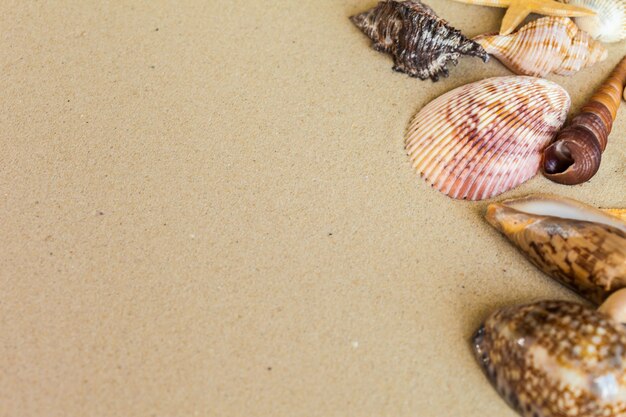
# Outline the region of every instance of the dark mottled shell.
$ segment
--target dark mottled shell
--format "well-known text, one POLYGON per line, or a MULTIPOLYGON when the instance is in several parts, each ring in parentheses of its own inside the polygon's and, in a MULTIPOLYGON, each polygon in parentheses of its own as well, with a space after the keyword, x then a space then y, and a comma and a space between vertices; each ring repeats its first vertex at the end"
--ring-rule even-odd
POLYGON ((352 16, 350 20, 368 36, 373 40, 373 49, 391 54, 395 60, 393 69, 424 80, 430 78, 434 81, 438 80, 440 76, 448 77, 448 70, 446 66, 448 62, 457 63, 460 55, 476 56, 487 62, 489 56, 479 44, 469 39, 452 27, 444 20, 438 17, 430 7, 418 1, 409 1, 401 2, 391 0, 380 2, 377 6, 366 12, 352 16))
POLYGON ((626 328, 605 314, 576 303, 561 301, 544 301, 531 304, 501 309, 492 314, 474 335, 472 342, 476 357, 491 382, 506 401, 524 417, 622 417, 626 415, 626 328))
POLYGON ((563 129, 557 136, 556 140, 544 150, 543 170, 544 176, 555 182, 570 185, 583 183, 593 177, 600 167, 602 153, 606 147, 608 138, 621 101, 621 96, 626 80, 626 56, 619 64, 600 88, 583 108, 581 113, 572 120, 571 124, 563 129))

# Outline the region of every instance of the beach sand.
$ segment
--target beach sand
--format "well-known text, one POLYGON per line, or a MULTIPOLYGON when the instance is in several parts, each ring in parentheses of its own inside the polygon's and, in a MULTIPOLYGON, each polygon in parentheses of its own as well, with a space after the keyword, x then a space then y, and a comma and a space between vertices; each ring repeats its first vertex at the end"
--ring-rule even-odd
MULTIPOLYGON (((368 40, 347 18, 374 5, 376 1, 149 1, 111 2, 67 1, 5 1, 0 3, 1 99, 0 228, 0 416, 417 416, 450 417, 515 416, 488 383, 473 358, 468 339, 485 316, 499 306, 549 298, 581 300, 535 269, 482 218, 487 202, 456 202, 431 188, 413 172, 403 147, 403 132, 411 116, 433 98, 465 83, 511 73, 495 60, 462 59, 449 78, 433 84, 393 72, 391 57, 372 50, 368 40)), ((495 200, 537 192, 560 193, 600 207, 626 207, 626 108, 622 106, 599 173, 587 184, 571 187, 557 185, 539 176, 495 200)), ((440 0, 428 1, 438 14, 470 36, 498 29, 503 10, 440 0)), ((550 76, 571 94, 576 112, 626 52, 625 42, 609 45, 609 59, 570 78, 550 76)))

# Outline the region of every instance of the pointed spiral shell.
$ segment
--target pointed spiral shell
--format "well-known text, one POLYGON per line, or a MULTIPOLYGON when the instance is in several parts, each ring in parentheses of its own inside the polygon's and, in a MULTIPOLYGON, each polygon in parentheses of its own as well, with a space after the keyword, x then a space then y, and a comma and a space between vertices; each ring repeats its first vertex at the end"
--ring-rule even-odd
POLYGON ((581 113, 573 119, 569 126, 560 131, 555 141, 544 150, 543 170, 544 176, 555 182, 570 185, 579 184, 587 181, 592 178, 599 169, 602 153, 606 147, 608 138, 620 104, 622 92, 626 81, 626 57, 624 57, 612 73, 583 108, 581 113))
POLYGON ((507 35, 484 35, 474 38, 488 53, 495 57, 516 74, 544 77, 551 73, 562 75, 572 75, 584 68, 606 59, 608 53, 605 47, 576 26, 572 20, 566 17, 544 17, 529 23, 513 34, 507 35))

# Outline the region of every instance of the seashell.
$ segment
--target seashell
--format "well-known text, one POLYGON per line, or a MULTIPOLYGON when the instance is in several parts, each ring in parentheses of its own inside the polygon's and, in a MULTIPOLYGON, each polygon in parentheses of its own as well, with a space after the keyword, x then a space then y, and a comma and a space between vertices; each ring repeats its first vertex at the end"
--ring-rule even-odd
POLYGON ((580 6, 590 9, 597 13, 593 16, 584 16, 575 18, 575 22, 581 29, 590 34, 594 38, 605 43, 617 42, 626 38, 626 2, 623 0, 567 0, 563 2, 571 5, 580 6))
POLYGON ((626 222, 626 209, 603 209, 603 211, 607 213, 616 217, 620 218, 621 220, 626 222))
POLYGON ((507 35, 513 32, 517 26, 521 24, 529 14, 534 13, 551 16, 566 17, 595 15, 594 11, 588 8, 575 5, 566 4, 553 0, 455 0, 464 3, 503 8, 507 9, 500 28, 500 35, 507 35))
POLYGON ((435 188, 453 198, 475 200, 490 198, 515 187, 534 176, 539 169, 542 150, 552 139, 565 120, 570 104, 569 94, 559 86, 547 80, 529 77, 508 76, 492 78, 465 85, 449 92, 432 101, 416 114, 408 127, 405 139, 405 146, 414 168, 435 188))
POLYGON ((389 0, 381 2, 374 8, 366 12, 352 16, 350 20, 373 41, 373 48, 378 51, 391 54, 394 59, 393 69, 424 80, 430 78, 434 81, 438 80, 440 76, 448 77, 447 63, 451 62, 456 65, 460 56, 465 55, 478 57, 487 62, 488 56, 481 46, 466 37, 459 31, 450 26, 446 21, 438 17, 430 7, 418 0, 401 2, 389 0))
POLYGON ((579 184, 591 179, 599 169, 602 153, 606 147, 608 138, 621 101, 621 93, 626 82, 626 57, 624 57, 602 86, 597 90, 590 100, 583 108, 581 113, 573 119, 569 125, 560 132, 553 143, 544 150, 543 170, 544 176, 555 182, 570 185, 579 184))
POLYGON ((572 75, 578 71, 595 63, 606 59, 608 52, 602 44, 594 40, 576 26, 572 20, 566 17, 545 17, 528 23, 517 32, 509 35, 484 35, 474 38, 488 53, 494 56, 515 73, 540 77, 553 73, 560 75, 572 75))
POLYGON ((611 317, 618 322, 622 324, 626 324, 626 289, 620 289, 609 296, 602 304, 598 309, 598 311, 607 315, 611 317))
POLYGON ((486 215, 487 221, 504 235, 538 268, 559 282, 574 290, 590 301, 599 304, 611 293, 626 286, 626 224, 617 217, 571 199, 552 196, 538 195, 489 205, 486 215))
POLYGON ((565 301, 543 301, 500 309, 491 314, 474 334, 472 341, 475 356, 487 377, 503 398, 524 417, 620 417, 626 415, 626 328, 620 322, 625 316, 626 295, 621 292, 614 295, 616 299, 597 310, 581 304, 565 301))

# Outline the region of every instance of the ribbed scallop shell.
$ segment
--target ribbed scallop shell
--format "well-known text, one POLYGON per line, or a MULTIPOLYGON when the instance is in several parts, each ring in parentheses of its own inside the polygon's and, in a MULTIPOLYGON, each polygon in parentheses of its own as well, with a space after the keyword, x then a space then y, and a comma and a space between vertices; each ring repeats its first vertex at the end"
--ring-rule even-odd
POLYGON ((606 59, 608 53, 605 47, 577 27, 572 20, 566 17, 545 17, 529 23, 521 28, 518 32, 508 35, 483 35, 474 39, 490 54, 494 56, 515 73, 519 74, 543 77, 551 73, 562 75, 571 75, 584 68, 606 59))
POLYGON ((453 90, 432 101, 416 114, 407 129, 405 145, 413 166, 433 187, 453 198, 475 200, 490 198, 515 187, 534 176, 540 166, 542 150, 553 138, 564 122, 570 105, 569 94, 558 85, 549 81, 530 77, 510 76, 491 78, 466 85, 453 90))
POLYGON ((626 38, 626 0, 569 0, 564 3, 586 7, 593 10, 598 14, 594 16, 575 17, 575 22, 580 28, 588 33, 594 38, 606 43, 617 42, 626 38))

